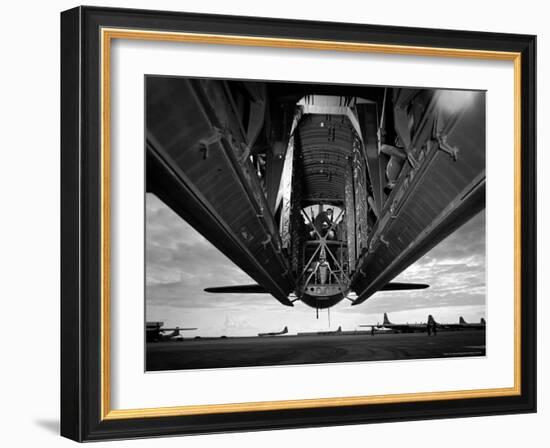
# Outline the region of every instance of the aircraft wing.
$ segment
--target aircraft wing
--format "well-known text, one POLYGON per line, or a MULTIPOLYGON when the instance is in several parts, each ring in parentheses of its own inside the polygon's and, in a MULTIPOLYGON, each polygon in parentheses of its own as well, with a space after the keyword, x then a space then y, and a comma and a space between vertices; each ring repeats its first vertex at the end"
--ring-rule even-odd
POLYGON ((380 289, 382 291, 389 291, 406 290, 410 290, 425 289, 429 287, 429 284, 413 283, 391 282, 390 282, 380 289))
MULTIPOLYGON (((446 92, 433 95, 403 89, 394 91, 394 129, 407 149, 416 154, 417 160, 408 159, 408 163, 403 164, 398 179, 380 212, 369 239, 369 250, 362 258, 352 279, 352 288, 358 296, 353 305, 361 304, 453 232, 485 208, 485 95, 472 93, 466 102, 451 108, 442 107, 453 93, 446 92), (412 133, 409 125, 411 117, 416 125, 412 133)), ((377 174, 381 173, 375 145, 372 149, 372 158, 367 154, 368 172, 377 174)), ((385 198, 381 192, 385 185, 371 176, 372 188, 378 197, 385 198)), ((366 108, 362 124, 368 119, 366 108)), ((363 126, 364 131, 368 131, 368 126, 363 126)))
MULTIPOLYGON (((204 288, 204 291, 212 293, 228 293, 251 294, 270 293, 265 288, 257 284, 249 284, 247 285, 236 285, 213 287, 204 288)), ((413 290, 429 288, 429 285, 425 284, 394 282, 390 282, 381 289, 383 291, 413 290)))
POLYGON ((204 291, 212 293, 229 293, 252 294, 269 293, 265 288, 257 284, 250 284, 246 285, 237 285, 214 287, 209 287, 204 289, 204 291))
MULTIPOLYGON (((250 135, 245 134, 237 116, 230 105, 233 101, 224 83, 208 80, 147 77, 146 146, 147 191, 153 193, 229 258, 283 304, 293 306, 288 297, 293 285, 287 261, 282 252, 278 228, 253 165, 246 152, 253 142, 250 135)), ((258 120, 263 114, 261 110, 257 115, 258 120)))

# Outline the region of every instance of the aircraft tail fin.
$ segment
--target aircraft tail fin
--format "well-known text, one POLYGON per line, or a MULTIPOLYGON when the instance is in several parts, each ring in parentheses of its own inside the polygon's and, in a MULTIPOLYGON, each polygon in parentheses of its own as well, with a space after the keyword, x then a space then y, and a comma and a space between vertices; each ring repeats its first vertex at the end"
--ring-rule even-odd
POLYGON ((284 334, 288 333, 288 328, 289 327, 285 326, 282 332, 282 334, 284 334))
POLYGON ((467 323, 462 316, 460 316, 459 321, 460 324, 467 324, 467 323))
POLYGON ((486 320, 482 317, 480 320, 480 322, 482 325, 486 325, 486 320))
POLYGON ((390 323, 387 313, 384 313, 383 325, 385 326, 386 325, 391 325, 391 321, 390 323))
POLYGON ((340 325, 336 331, 337 333, 341 333, 342 332, 342 328, 340 325))

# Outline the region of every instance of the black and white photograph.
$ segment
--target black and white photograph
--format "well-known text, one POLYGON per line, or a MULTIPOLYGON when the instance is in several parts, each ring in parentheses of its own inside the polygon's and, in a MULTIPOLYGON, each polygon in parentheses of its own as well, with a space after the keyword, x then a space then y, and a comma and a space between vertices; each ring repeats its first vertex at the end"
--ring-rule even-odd
POLYGON ((491 3, 468 0, 448 5, 434 0, 375 2, 212 0, 92 0, 85 5, 65 0, 5 3, 3 10, 2 140, 3 370, 1 446, 63 448, 93 441, 95 448, 139 447, 170 448, 340 448, 369 447, 518 448, 549 439, 550 391, 548 384, 550 333, 544 325, 550 291, 550 231, 550 131, 550 90, 543 81, 550 76, 550 23, 545 2, 532 1, 491 3))
POLYGON ((487 348, 485 192, 486 174, 486 146, 485 91, 471 90, 174 77, 149 75, 145 76, 146 165, 145 220, 145 368, 150 371, 382 361, 485 356, 487 348))

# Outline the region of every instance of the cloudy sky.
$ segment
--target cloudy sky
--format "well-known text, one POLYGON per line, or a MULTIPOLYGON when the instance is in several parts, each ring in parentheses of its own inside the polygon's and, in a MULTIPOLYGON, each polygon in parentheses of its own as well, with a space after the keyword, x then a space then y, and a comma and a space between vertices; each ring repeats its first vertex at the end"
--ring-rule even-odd
MULTIPOLYGON (((163 321, 166 326, 199 327, 197 331, 185 332, 189 336, 254 335, 260 332, 281 330, 286 324, 291 332, 329 329, 327 310, 320 311, 319 319, 315 319, 315 310, 297 301, 293 308, 283 306, 269 294, 211 294, 203 291, 204 287, 255 283, 252 279, 151 193, 146 195, 146 320, 151 321, 163 321)), ((394 323, 426 321, 427 314, 433 314, 439 323, 457 322, 460 315, 470 322, 479 322, 480 317, 485 317, 485 213, 481 212, 404 272, 394 280, 431 284, 429 289, 417 291, 378 292, 361 305, 352 307, 346 299, 330 310, 331 330, 341 325, 344 330, 355 330, 358 325, 381 322, 385 311, 394 323)))

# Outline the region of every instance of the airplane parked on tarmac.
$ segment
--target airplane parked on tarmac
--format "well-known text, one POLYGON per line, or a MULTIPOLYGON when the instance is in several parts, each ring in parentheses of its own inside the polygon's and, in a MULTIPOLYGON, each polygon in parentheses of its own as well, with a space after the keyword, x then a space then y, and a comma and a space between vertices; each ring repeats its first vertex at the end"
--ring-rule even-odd
POLYGON ((318 335, 327 335, 338 334, 342 333, 342 327, 340 326, 339 325, 338 329, 331 331, 332 330, 322 331, 317 332, 318 335))
POLYGON ((336 330, 323 330, 319 331, 303 332, 298 332, 297 335, 300 336, 320 336, 335 335, 339 335, 343 333, 342 328, 340 325, 336 330))
POLYGON ((485 329, 486 325, 485 319, 481 318, 480 323, 467 323, 461 315, 458 323, 438 323, 431 314, 428 317, 427 322, 408 324, 410 323, 400 324, 391 323, 386 313, 384 313, 383 323, 360 325, 360 327, 367 327, 373 329, 379 330, 383 328, 405 333, 432 331, 436 331, 439 329, 451 330, 472 329, 485 329))
POLYGON ((390 321, 388 317, 387 313, 384 313, 383 324, 370 324, 360 325, 360 327, 367 327, 371 328, 379 329, 383 328, 399 332, 422 332, 426 331, 427 327, 427 323, 415 323, 411 324, 407 323, 403 324, 395 324, 390 321))
POLYGON ((276 336, 286 334, 288 333, 288 328, 286 325, 283 330, 278 332, 274 332, 260 333, 258 335, 259 337, 263 337, 276 336))
POLYGON ((474 329, 485 329, 486 327, 486 321, 483 317, 481 318, 479 323, 467 323, 461 315, 459 319, 459 324, 461 328, 474 329))

